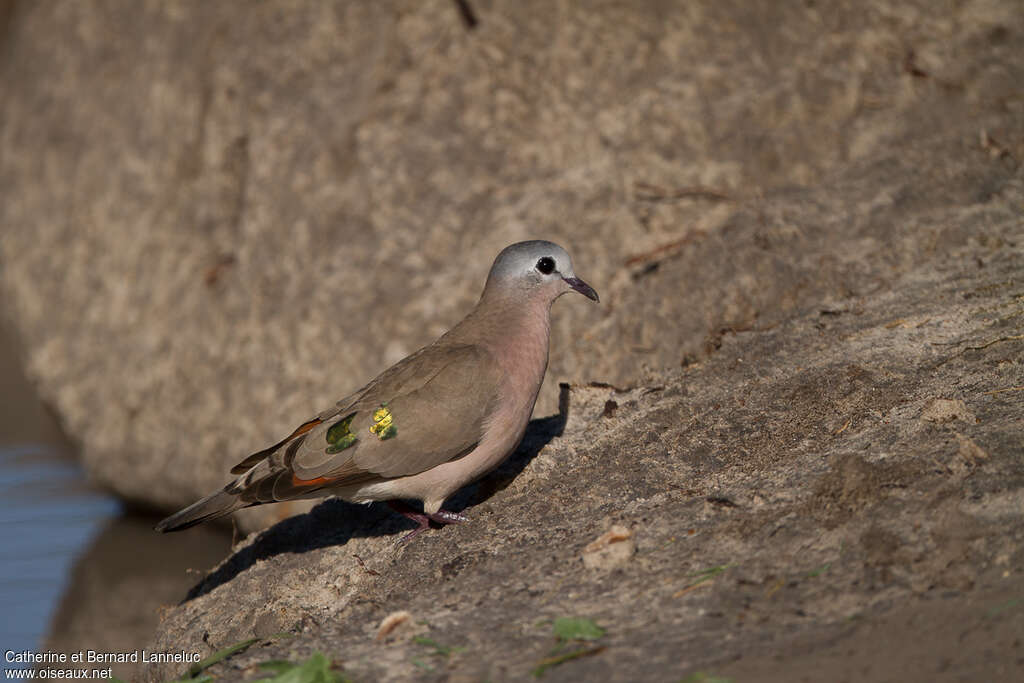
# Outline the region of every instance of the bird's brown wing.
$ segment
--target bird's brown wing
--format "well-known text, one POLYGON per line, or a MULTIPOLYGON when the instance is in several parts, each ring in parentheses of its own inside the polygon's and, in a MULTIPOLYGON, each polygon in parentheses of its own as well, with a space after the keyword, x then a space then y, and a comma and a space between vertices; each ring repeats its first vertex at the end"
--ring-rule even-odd
POLYGON ((232 472, 243 474, 229 489, 249 502, 267 502, 305 496, 316 490, 416 474, 456 458, 472 450, 482 437, 487 419, 497 402, 502 376, 499 365, 487 350, 475 345, 440 345, 434 344, 401 361, 334 408, 302 424, 287 439, 242 461, 232 472))

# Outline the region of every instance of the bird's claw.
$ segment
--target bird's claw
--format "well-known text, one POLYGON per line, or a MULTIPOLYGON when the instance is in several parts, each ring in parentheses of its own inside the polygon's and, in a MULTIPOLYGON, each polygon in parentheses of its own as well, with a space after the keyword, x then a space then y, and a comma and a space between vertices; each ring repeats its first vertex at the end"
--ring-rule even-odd
POLYGON ((468 522, 469 518, 460 514, 444 510, 439 510, 434 513, 426 513, 418 511, 399 501, 389 501, 388 505, 396 512, 417 523, 417 527, 397 541, 398 545, 403 545, 430 527, 431 521, 444 525, 468 522))
POLYGON ((443 510, 438 510, 438 512, 432 514, 426 515, 430 520, 443 524, 453 524, 457 523, 468 522, 469 518, 460 514, 443 510))

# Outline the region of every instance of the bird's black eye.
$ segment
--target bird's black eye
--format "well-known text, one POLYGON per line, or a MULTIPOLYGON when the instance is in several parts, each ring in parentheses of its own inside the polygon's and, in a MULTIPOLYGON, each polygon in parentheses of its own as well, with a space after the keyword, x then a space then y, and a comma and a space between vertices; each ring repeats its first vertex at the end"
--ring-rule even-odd
POLYGON ((539 259, 536 265, 536 269, 541 273, 545 275, 552 273, 555 268, 555 260, 546 256, 539 259))

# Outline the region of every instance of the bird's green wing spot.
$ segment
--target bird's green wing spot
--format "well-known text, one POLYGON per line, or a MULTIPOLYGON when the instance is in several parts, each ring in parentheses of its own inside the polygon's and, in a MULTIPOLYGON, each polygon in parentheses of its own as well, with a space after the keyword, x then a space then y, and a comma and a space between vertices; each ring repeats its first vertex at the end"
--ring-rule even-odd
POLYGON ((369 427, 370 432, 377 435, 380 440, 387 440, 397 435, 397 428, 394 422, 394 417, 392 413, 385 403, 373 413, 374 424, 369 427))
POLYGON ((351 422, 357 413, 352 413, 331 426, 326 433, 326 440, 329 445, 326 449, 326 453, 333 454, 340 452, 352 446, 359 439, 350 430, 351 422))

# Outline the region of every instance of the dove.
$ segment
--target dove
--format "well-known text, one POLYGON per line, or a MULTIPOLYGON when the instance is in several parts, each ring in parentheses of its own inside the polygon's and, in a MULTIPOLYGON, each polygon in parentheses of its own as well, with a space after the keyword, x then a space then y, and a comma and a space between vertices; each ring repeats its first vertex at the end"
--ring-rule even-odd
POLYGON ((418 525, 403 541, 427 529, 431 521, 442 524, 468 521, 465 516, 441 509, 447 497, 492 470, 515 451, 526 430, 547 367, 549 351, 550 307, 563 294, 575 291, 598 303, 597 291, 576 276, 569 254, 554 242, 535 240, 512 244, 499 253, 490 269, 482 295, 472 312, 440 338, 393 365, 356 392, 298 426, 283 440, 242 460, 230 473, 238 476, 220 490, 157 523, 156 531, 177 531, 255 505, 289 500, 335 496, 357 504, 383 501, 418 525), (422 512, 404 502, 421 500, 422 512))

